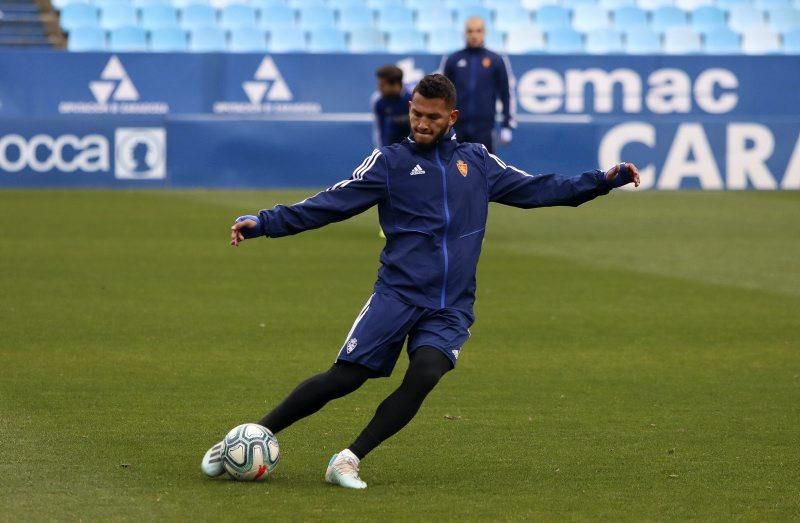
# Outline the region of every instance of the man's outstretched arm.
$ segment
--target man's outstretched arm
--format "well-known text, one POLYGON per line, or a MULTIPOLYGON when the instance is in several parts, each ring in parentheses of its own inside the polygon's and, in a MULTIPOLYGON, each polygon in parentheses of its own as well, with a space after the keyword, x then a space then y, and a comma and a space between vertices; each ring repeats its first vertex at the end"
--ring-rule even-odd
POLYGON ((386 175, 385 162, 380 151, 376 148, 353 172, 352 176, 317 194, 291 206, 277 205, 273 208, 260 211, 257 216, 251 215, 239 217, 231 228, 231 245, 237 246, 240 241, 261 236, 280 237, 318 228, 328 224, 344 220, 364 211, 380 202, 386 196, 386 175))
POLYGON ((639 171, 633 163, 618 164, 605 172, 598 170, 585 172, 577 176, 567 176, 556 174, 531 175, 512 166, 508 166, 496 156, 485 151, 487 166, 487 177, 490 193, 490 200, 512 206, 524 208, 555 206, 577 206, 609 192, 614 188, 631 183, 639 186, 639 171))

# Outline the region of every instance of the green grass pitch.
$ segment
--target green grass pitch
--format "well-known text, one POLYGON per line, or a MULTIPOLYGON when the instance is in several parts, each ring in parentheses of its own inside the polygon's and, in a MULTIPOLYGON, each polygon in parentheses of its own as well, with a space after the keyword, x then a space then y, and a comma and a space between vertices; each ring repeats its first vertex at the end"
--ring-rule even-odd
POLYGON ((203 452, 233 425, 257 419, 302 379, 328 367, 372 287, 381 246, 374 212, 294 238, 249 241, 236 250, 227 245, 230 222, 239 214, 301 199, 308 192, 216 192, 0 191, 0 366, 0 519, 19 520, 421 520, 798 520, 800 508, 800 193, 617 193, 577 208, 524 211, 493 205, 478 276, 477 321, 457 367, 430 396, 414 422, 363 461, 362 474, 370 486, 363 492, 344 491, 322 482, 329 455, 350 443, 401 377, 408 359, 403 355, 393 377, 376 381, 279 434, 283 457, 275 474, 267 483, 245 484, 204 478, 198 469, 203 452))

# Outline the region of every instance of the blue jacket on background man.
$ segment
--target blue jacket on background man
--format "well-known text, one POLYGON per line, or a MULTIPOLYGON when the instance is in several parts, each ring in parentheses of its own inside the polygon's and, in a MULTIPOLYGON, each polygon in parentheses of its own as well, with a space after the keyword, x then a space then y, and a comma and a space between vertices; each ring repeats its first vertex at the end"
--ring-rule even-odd
POLYGON ((501 127, 512 128, 516 125, 513 119, 513 108, 514 100, 512 90, 513 76, 508 60, 504 57, 482 47, 467 47, 452 54, 444 60, 443 72, 455 85, 458 96, 456 106, 461 114, 455 128, 461 140, 485 144, 490 152, 494 152, 492 137, 495 125, 497 99, 502 103, 502 118, 501 127))
POLYGON ((279 237, 294 234, 346 219, 377 205, 380 224, 386 236, 386 244, 381 254, 375 292, 391 295, 408 304, 433 309, 454 308, 474 318, 472 311, 476 287, 476 268, 481 250, 490 201, 517 207, 528 208, 562 205, 577 206, 631 181, 629 173, 623 172, 612 182, 607 181, 604 171, 594 170, 572 177, 555 174, 531 175, 506 164, 478 143, 458 143, 452 128, 434 147, 421 148, 409 137, 401 143, 375 149, 354 171, 352 176, 313 196, 291 206, 280 205, 258 212, 258 227, 244 230, 248 237, 262 236, 279 237))

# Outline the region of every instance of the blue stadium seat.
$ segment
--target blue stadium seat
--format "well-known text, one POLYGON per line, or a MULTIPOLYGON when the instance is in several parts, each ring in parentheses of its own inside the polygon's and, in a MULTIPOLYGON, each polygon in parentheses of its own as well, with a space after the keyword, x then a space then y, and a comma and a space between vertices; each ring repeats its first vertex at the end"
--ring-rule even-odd
POLYGON ((574 8, 572 19, 572 27, 577 30, 584 33, 598 29, 608 29, 611 25, 610 18, 608 12, 603 8, 597 5, 579 5, 574 8))
POLYGON ((132 0, 131 4, 137 8, 143 8, 153 6, 172 6, 171 0, 132 0))
POLYGON ((662 52, 661 38, 660 34, 655 32, 648 28, 640 27, 626 31, 624 42, 625 44, 625 49, 628 54, 658 54, 662 52))
POLYGON ((414 11, 404 6, 388 6, 378 10, 378 28, 386 32, 393 31, 397 29, 411 29, 415 28, 414 17, 414 11))
POLYGON ((147 41, 147 34, 145 30, 141 28, 132 26, 122 26, 109 31, 109 43, 108 50, 114 52, 143 52, 148 50, 147 41))
POLYGON ((308 51, 316 53, 342 53, 347 52, 346 34, 338 29, 331 27, 322 27, 309 32, 309 40, 308 51))
POLYGON ((105 51, 107 46, 106 41, 106 34, 104 30, 98 27, 76 27, 69 31, 69 35, 67 43, 67 47, 69 51, 105 51))
POLYGON ((261 29, 253 27, 242 27, 230 29, 230 39, 228 49, 232 52, 267 52, 266 37, 266 33, 261 29))
POLYGON ((108 5, 102 8, 100 14, 100 26, 108 30, 115 29, 121 27, 138 25, 138 18, 136 10, 131 4, 116 4, 114 5, 108 5))
POLYGON ((328 0, 328 7, 341 11, 347 9, 367 9, 367 4, 366 0, 328 0))
POLYGON ((171 0, 171 5, 172 5, 180 10, 182 10, 188 6, 194 4, 206 4, 209 2, 206 0, 171 0))
POLYGON ((169 5, 158 4, 154 5, 146 6, 141 9, 141 26, 148 30, 174 28, 178 28, 178 14, 176 9, 169 5))
POLYGON ((331 29, 335 29, 335 14, 332 9, 325 7, 316 7, 314 8, 304 8, 300 10, 300 26, 307 31, 326 28, 331 29))
POLYGON ((580 53, 584 52, 583 39, 580 33, 571 28, 557 28, 550 31, 546 32, 546 51, 551 53, 562 54, 567 54, 580 53))
POLYGON ((227 50, 226 36, 225 31, 216 27, 201 27, 191 31, 189 50, 193 52, 223 52, 227 50))
POLYGON ((728 26, 733 30, 741 33, 748 29, 763 26, 764 22, 763 12, 761 10, 749 5, 735 6, 730 9, 728 21, 728 26))
POLYGON ((130 5, 130 0, 94 0, 93 4, 100 10, 108 6, 121 5, 130 5))
POLYGON ((673 5, 673 0, 637 0, 637 5, 641 8, 647 10, 653 11, 662 7, 667 7, 673 5))
POLYGON ((289 0, 288 3, 289 6, 299 10, 306 9, 327 8, 325 0, 289 0))
POLYGON ((450 53, 464 47, 463 35, 461 31, 454 29, 434 31, 429 33, 427 49, 429 53, 440 54, 450 53))
POLYGON ((466 5, 455 9, 456 26, 463 26, 468 18, 475 16, 482 18, 489 29, 492 25, 492 12, 487 8, 480 5, 466 5))
POLYGON ((425 34, 415 29, 410 29, 404 28, 389 32, 387 50, 391 53, 401 54, 408 53, 423 53, 427 52, 427 48, 425 40, 425 34))
POLYGON ((377 10, 390 7, 405 7, 405 3, 404 0, 367 0, 367 6, 373 10, 377 10))
POLYGON ((496 11, 502 9, 512 9, 520 7, 520 0, 484 0, 483 5, 488 8, 496 11))
POLYGON ((788 32, 783 35, 783 45, 784 53, 789 54, 800 54, 800 29, 795 29, 788 32))
POLYGON ((620 54, 624 53, 623 37, 621 32, 616 30, 598 29, 587 32, 585 46, 586 52, 592 54, 620 54))
POLYGON ((685 12, 677 7, 669 6, 665 6, 657 9, 652 12, 651 27, 654 31, 663 32, 670 27, 681 26, 687 25, 687 17, 685 12))
POLYGON ((491 30, 486 33, 485 38, 485 46, 494 51, 499 53, 505 52, 505 32, 496 30, 491 30))
POLYGON ((350 53, 379 53, 387 51, 386 41, 383 32, 373 28, 361 28, 350 31, 349 46, 350 53))
POLYGON ((745 54, 772 54, 782 52, 782 46, 779 34, 767 27, 754 27, 746 30, 742 33, 742 42, 741 46, 742 50, 745 54))
POLYGON ((251 6, 242 4, 229 4, 220 11, 220 18, 219 27, 229 30, 241 28, 256 28, 257 24, 257 12, 255 8, 251 6))
POLYGON ((271 52, 306 52, 308 49, 305 34, 301 31, 289 28, 276 28, 269 31, 268 47, 271 52))
POLYGON ((507 32, 517 27, 530 25, 532 18, 530 12, 518 6, 514 7, 508 7, 498 8, 495 12, 495 17, 493 27, 496 30, 507 32))
POLYGON ((358 29, 373 28, 375 27, 375 22, 372 10, 361 8, 346 8, 339 11, 339 23, 338 27, 342 30, 347 31, 353 31, 358 29))
POLYGON ((478 7, 482 7, 482 3, 481 0, 445 0, 444 3, 445 7, 452 10, 460 9, 464 7, 472 7, 476 6, 478 7))
POLYGON ((53 7, 57 10, 62 10, 65 6, 78 3, 86 3, 86 0, 51 0, 53 7))
POLYGON ((521 0, 520 5, 525 9, 529 11, 535 11, 547 5, 553 5, 558 3, 557 0, 521 0))
POLYGON ((292 28, 296 26, 296 16, 295 11, 287 6, 270 7, 260 9, 259 24, 262 29, 269 30, 284 28, 292 28))
POLYGON ((288 8, 288 3, 284 0, 252 0, 248 3, 255 8, 260 11, 268 10, 274 8, 288 8))
POLYGON ((579 6, 592 6, 597 5, 596 0, 561 0, 561 5, 566 8, 573 10, 579 6))
POLYGON ((511 54, 521 54, 543 52, 545 48, 545 41, 544 34, 534 25, 515 27, 506 34, 506 51, 511 54))
POLYGON ((214 27, 217 25, 216 12, 212 7, 202 4, 190 4, 183 9, 181 13, 181 27, 188 30, 191 30, 204 27, 214 27))
POLYGON ((647 12, 637 7, 621 7, 613 12, 613 27, 618 30, 626 32, 635 28, 644 28, 648 27, 647 12))
POLYGON ((705 6, 695 9, 691 14, 691 27, 696 31, 704 33, 717 29, 727 27, 726 16, 724 11, 714 6, 705 6))
POLYGON ((188 51, 188 37, 186 31, 178 28, 167 28, 163 29, 155 29, 150 32, 150 50, 156 52, 183 52, 188 51))
POLYGON ((704 34, 704 38, 703 49, 705 53, 712 54, 739 54, 741 51, 740 36, 735 32, 726 27, 722 27, 708 32, 704 34))
MULTIPOLYGON (((451 11, 441 6, 432 6, 427 9, 417 13, 416 26, 418 30, 425 32, 432 32, 441 29, 451 29, 455 27, 451 11)), ((460 26, 458 29, 463 30, 460 26)))
POLYGON ((800 10, 792 7, 775 8, 768 11, 768 17, 770 25, 774 30, 781 33, 785 33, 795 29, 800 29, 800 10))
POLYGON ((613 11, 623 7, 636 7, 636 0, 599 0, 598 5, 608 10, 613 11))
POLYGON ((670 54, 689 54, 700 53, 702 50, 702 44, 700 34, 695 31, 690 27, 686 26, 675 26, 667 29, 664 34, 664 39, 663 48, 665 53, 670 54))
POLYGON ((561 28, 571 28, 570 11, 562 7, 553 5, 546 5, 535 12, 536 25, 545 32, 561 28))
POLYGON ((750 0, 717 0, 716 6, 724 10, 729 11, 734 7, 737 6, 750 5, 750 0))
POLYGON ((787 7, 791 7, 791 0, 755 0, 754 5, 756 7, 763 10, 767 10, 787 7))
POLYGON ((699 8, 706 6, 713 6, 715 2, 712 0, 675 0, 675 6, 687 12, 691 12, 699 8))
POLYGON ((98 9, 91 5, 83 3, 76 3, 65 6, 60 15, 60 24, 62 28, 68 32, 78 28, 95 27, 99 27, 98 9))
MULTIPOLYGON (((416 11, 422 10, 426 10, 433 7, 431 0, 406 0, 405 3, 406 6, 416 11)), ((435 7, 442 7, 440 8, 451 10, 442 4, 435 7)))

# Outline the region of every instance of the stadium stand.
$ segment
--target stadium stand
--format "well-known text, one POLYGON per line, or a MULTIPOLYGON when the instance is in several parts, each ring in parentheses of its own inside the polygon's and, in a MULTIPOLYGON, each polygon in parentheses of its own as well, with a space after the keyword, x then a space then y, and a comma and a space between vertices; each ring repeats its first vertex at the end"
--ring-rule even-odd
POLYGON ((188 51, 188 34, 183 30, 176 27, 171 29, 155 29, 150 31, 150 50, 154 52, 181 52, 188 51))
POLYGON ((124 26, 113 29, 109 33, 109 50, 116 52, 140 52, 148 50, 147 39, 147 34, 145 30, 139 27, 128 26, 124 26))
POLYGON ((462 23, 470 16, 481 15, 487 23, 487 46, 508 53, 527 53, 738 54, 798 53, 796 30, 800 30, 800 0, 448 0, 434 4, 426 0, 53 0, 53 4, 60 12, 60 27, 69 37, 68 50, 142 49, 141 30, 145 33, 146 48, 155 51, 202 51, 259 52, 446 53, 463 46, 462 23))
POLYGON ((740 43, 740 36, 736 33, 726 27, 722 27, 705 33, 704 38, 704 52, 712 54, 737 54, 741 52, 740 43))

